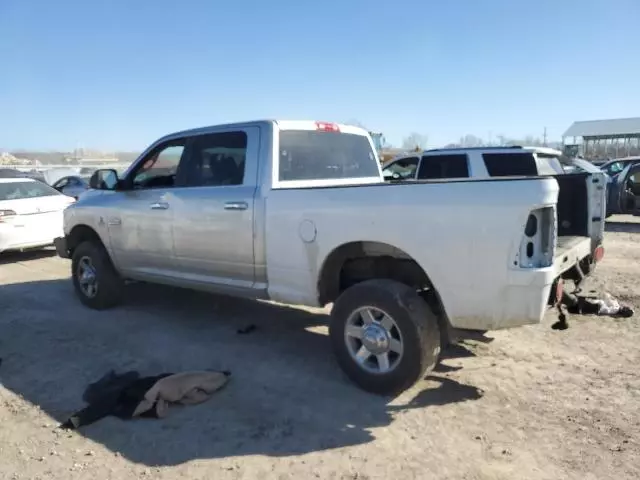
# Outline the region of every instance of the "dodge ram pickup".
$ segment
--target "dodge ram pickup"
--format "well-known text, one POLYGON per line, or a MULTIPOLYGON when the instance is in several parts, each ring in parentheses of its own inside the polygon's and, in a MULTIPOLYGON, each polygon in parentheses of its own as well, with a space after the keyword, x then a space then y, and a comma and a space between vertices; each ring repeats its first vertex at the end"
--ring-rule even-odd
POLYGON ((390 395, 408 388, 437 363, 442 342, 446 342, 451 329, 498 329, 538 323, 562 291, 562 277, 571 277, 577 266, 593 265, 603 254, 602 246, 593 254, 590 238, 575 225, 559 236, 559 183, 553 176, 445 180, 396 184, 385 183, 373 143, 367 132, 355 127, 324 122, 268 120, 215 126, 173 133, 156 141, 119 177, 115 170, 98 170, 91 179, 91 189, 64 211, 64 236, 54 241, 60 257, 71 259, 72 283, 81 302, 93 309, 111 308, 121 302, 126 280, 145 281, 257 299, 319 307, 332 304, 329 339, 339 364, 351 380, 367 391, 390 395))

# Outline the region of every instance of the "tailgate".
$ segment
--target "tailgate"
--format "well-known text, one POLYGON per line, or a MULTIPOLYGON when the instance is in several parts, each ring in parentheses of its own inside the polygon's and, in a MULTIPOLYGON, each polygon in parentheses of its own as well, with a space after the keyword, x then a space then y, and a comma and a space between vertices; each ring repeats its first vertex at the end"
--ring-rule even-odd
POLYGON ((556 277, 569 270, 580 261, 592 254, 592 242, 591 238, 583 236, 559 236, 557 242, 553 264, 556 277))
POLYGON ((603 243, 605 226, 607 191, 607 175, 591 163, 581 159, 575 158, 571 162, 583 171, 589 173, 587 188, 589 203, 589 235, 592 241, 592 251, 599 245, 603 243))

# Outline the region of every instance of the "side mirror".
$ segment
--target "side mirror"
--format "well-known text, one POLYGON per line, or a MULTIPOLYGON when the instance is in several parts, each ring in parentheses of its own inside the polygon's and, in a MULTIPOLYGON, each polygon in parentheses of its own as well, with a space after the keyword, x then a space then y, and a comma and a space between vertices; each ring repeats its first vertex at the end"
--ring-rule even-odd
POLYGON ((89 181, 89 188, 97 190, 115 190, 117 187, 119 182, 118 175, 116 171, 112 169, 101 169, 94 172, 89 181))

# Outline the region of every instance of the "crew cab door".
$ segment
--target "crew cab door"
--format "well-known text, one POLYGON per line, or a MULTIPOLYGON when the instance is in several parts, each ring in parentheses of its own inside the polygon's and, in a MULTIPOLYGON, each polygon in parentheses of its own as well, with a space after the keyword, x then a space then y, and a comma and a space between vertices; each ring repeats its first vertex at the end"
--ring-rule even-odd
POLYGON ((181 278, 191 282, 249 289, 254 283, 254 198, 257 185, 259 140, 260 128, 250 126, 241 128, 222 128, 213 132, 191 138, 188 146, 187 163, 178 180, 180 187, 175 193, 173 232, 176 256, 176 267, 181 278))
POLYGON ((144 157, 140 159, 121 182, 123 187, 113 192, 109 212, 106 218, 111 246, 120 269, 134 278, 153 276, 173 276, 174 265, 174 250, 172 224, 174 216, 176 179, 177 171, 184 156, 186 140, 181 138, 164 142, 151 149, 144 157))

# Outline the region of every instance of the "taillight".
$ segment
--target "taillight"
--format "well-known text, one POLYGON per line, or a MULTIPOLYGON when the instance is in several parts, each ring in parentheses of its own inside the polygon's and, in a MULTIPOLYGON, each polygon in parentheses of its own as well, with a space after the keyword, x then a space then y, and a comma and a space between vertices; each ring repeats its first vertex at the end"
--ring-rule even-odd
POLYGON ((554 207, 545 207, 534 210, 530 213, 524 226, 524 230, 517 261, 516 262, 521 268, 543 268, 552 265, 555 252, 556 234, 556 215, 554 207))
POLYGON ((340 132, 339 126, 338 125, 334 123, 324 122, 315 122, 316 128, 316 129, 320 131, 331 132, 340 132))
POLYGON ((11 210, 0 210, 0 222, 3 222, 17 215, 15 211, 11 210))
POLYGON ((594 259, 595 264, 596 263, 600 262, 603 258, 605 253, 604 247, 602 246, 598 246, 595 250, 593 255, 594 259))

